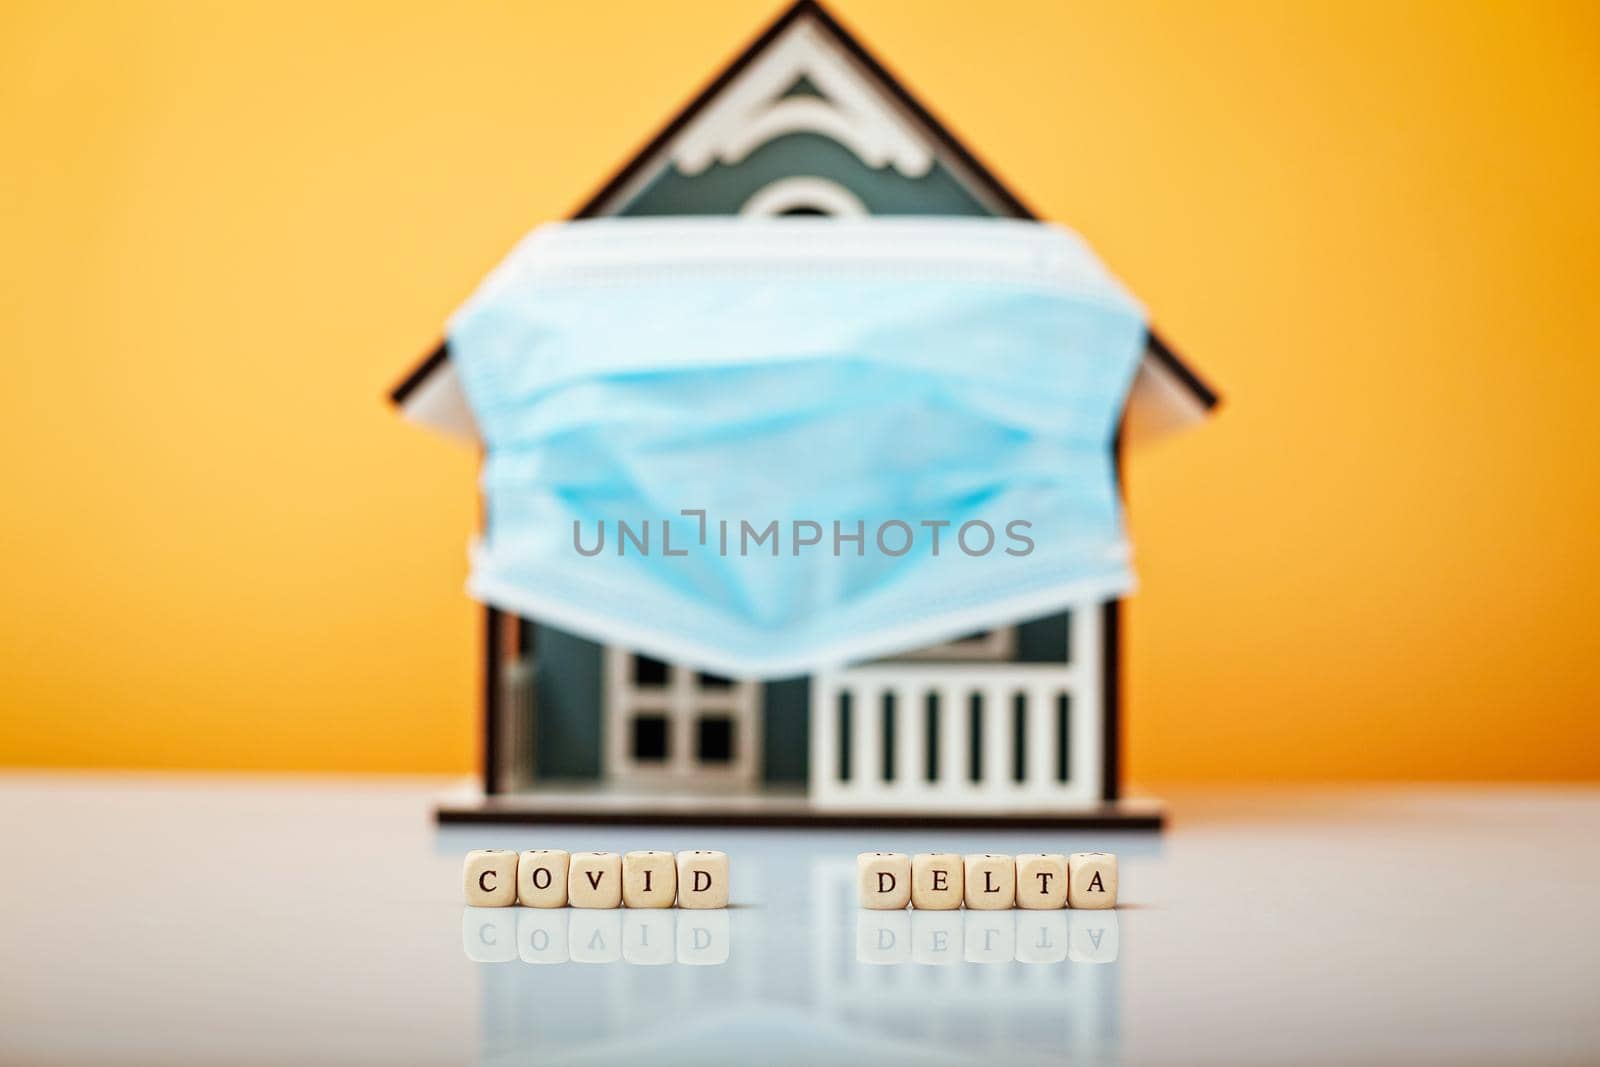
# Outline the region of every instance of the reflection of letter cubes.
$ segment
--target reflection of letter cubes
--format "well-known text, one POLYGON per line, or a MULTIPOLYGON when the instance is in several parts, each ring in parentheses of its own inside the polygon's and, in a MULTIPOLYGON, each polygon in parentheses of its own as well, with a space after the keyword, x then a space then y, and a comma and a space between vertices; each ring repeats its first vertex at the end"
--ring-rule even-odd
POLYGON ((1119 950, 1119 919, 1113 910, 1103 914, 1069 913, 1069 959, 1076 963, 1113 963, 1117 961, 1119 950))
POLYGON ((691 916, 681 914, 677 916, 677 959, 680 964, 693 965, 719 965, 727 962, 730 948, 730 926, 727 911, 716 911, 707 914, 691 916))
POLYGON ((622 913, 617 910, 595 911, 574 911, 569 917, 569 950, 572 961, 578 963, 611 963, 622 959, 622 913))
POLYGON ((1017 916, 1015 960, 1024 963, 1056 963, 1067 959, 1069 948, 1069 932, 1068 913, 1063 909, 1017 916))
POLYGON ((466 902, 470 906, 489 907, 511 906, 516 900, 517 853, 504 849, 472 850, 467 855, 464 866, 464 886, 466 902))
POLYGON ((478 963, 507 962, 517 959, 515 913, 474 907, 463 908, 463 946, 468 958, 478 963))
POLYGON ((564 911, 555 913, 524 909, 518 912, 516 929, 518 954, 523 962, 540 964, 565 963, 569 961, 568 946, 569 915, 564 911))
POLYGON ((645 910, 623 912, 622 941, 623 958, 630 964, 643 965, 671 964, 674 960, 676 927, 674 914, 670 912, 645 910))
POLYGON ((969 910, 963 915, 964 935, 964 960, 970 963, 992 963, 1011 962, 1015 956, 1017 920, 1013 914, 988 914, 969 910))
POLYGON ((727 855, 721 851, 696 850, 680 852, 676 855, 678 907, 689 909, 705 909, 726 908, 729 898, 729 864, 727 855))
POLYGON ((562 850, 533 850, 520 853, 518 865, 517 890, 518 901, 523 905, 538 908, 559 908, 567 905, 569 854, 562 850))
POLYGON ((912 955, 916 963, 928 965, 940 965, 958 962, 963 958, 963 916, 958 912, 923 911, 912 914, 912 955))
POLYGON ((921 910, 947 910, 960 908, 963 900, 964 864, 961 856, 953 853, 917 854, 911 861, 911 901, 914 908, 921 910))
POLYGON ((986 854, 974 854, 965 856, 964 886, 966 908, 978 910, 998 910, 1013 908, 1016 899, 1015 886, 1016 869, 1012 857, 1006 855, 986 854))
POLYGON ((1069 858, 1069 883, 1068 906, 1079 909, 1102 909, 1115 907, 1117 902, 1118 882, 1117 857, 1113 854, 1096 852, 1092 853, 1074 853, 1069 858))
POLYGON ((1060 854, 1019 854, 1016 858, 1016 900, 1018 907, 1025 909, 1057 909, 1065 907, 1068 894, 1068 867, 1066 857, 1060 854))
POLYGON ((858 876, 860 903, 862 907, 877 910, 893 910, 906 908, 911 896, 911 864, 906 854, 883 852, 858 853, 858 876))
POLYGON ((619 907, 621 902, 621 857, 616 853, 593 852, 581 852, 571 854, 568 879, 568 899, 573 908, 606 909, 619 907))
POLYGON ((627 908, 667 908, 672 906, 676 897, 677 884, 675 856, 667 851, 634 851, 625 854, 622 861, 623 901, 627 908))
POLYGON ((886 913, 874 911, 858 913, 856 958, 858 962, 870 964, 897 964, 910 961, 912 956, 911 941, 912 934, 911 915, 903 910, 886 913))

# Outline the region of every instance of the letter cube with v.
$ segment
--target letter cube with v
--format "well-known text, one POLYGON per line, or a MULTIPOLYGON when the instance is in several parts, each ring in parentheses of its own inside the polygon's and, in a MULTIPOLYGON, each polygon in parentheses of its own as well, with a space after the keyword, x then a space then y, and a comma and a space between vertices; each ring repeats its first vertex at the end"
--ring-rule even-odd
POLYGON ((896 910, 905 908, 912 898, 912 875, 911 862, 905 854, 885 852, 859 853, 857 863, 860 898, 862 907, 875 910, 896 910))
POLYGON ((516 852, 502 849, 489 849, 469 851, 464 864, 463 881, 467 905, 485 907, 502 907, 514 904, 517 896, 517 881, 518 859, 516 852))
POLYGON ((622 883, 621 856, 615 853, 595 852, 580 852, 571 854, 568 879, 568 898, 572 907, 590 909, 610 909, 619 907, 622 899, 622 883))
POLYGON ((721 851, 695 850, 679 852, 676 857, 677 872, 678 906, 685 909, 709 909, 726 908, 729 898, 729 865, 727 855, 721 851))

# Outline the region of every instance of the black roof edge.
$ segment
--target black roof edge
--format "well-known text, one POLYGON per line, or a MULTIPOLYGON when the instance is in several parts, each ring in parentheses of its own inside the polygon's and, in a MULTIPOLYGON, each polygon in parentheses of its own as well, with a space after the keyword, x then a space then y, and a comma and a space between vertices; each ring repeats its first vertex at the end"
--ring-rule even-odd
POLYGON ((1213 389, 1171 349, 1153 327, 1147 329, 1147 352, 1194 394, 1208 412, 1215 409, 1221 402, 1221 396, 1213 389))

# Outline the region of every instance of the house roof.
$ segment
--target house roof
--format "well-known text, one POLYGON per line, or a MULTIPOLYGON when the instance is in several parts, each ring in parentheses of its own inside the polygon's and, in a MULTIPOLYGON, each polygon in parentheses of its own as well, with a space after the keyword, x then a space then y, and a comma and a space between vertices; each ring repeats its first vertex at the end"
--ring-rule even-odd
MULTIPOLYGON (((879 86, 915 119, 948 156, 955 160, 973 183, 979 184, 1003 212, 1022 219, 1037 219, 1037 215, 960 141, 816 0, 796 0, 693 99, 573 213, 574 219, 608 214, 608 209, 698 115, 798 21, 809 20, 853 58, 879 86)), ((1153 327, 1149 328, 1146 356, 1170 374, 1177 387, 1205 412, 1221 402, 1217 393, 1183 360, 1153 327)), ((390 399, 400 406, 449 360, 448 341, 442 341, 390 391, 390 399)))

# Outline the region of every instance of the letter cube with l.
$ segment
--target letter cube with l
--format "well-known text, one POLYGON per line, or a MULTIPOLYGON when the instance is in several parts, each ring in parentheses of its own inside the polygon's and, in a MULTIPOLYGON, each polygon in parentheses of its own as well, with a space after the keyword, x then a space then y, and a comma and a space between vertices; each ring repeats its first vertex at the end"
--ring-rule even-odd
POLYGON ((964 857, 965 907, 976 910, 999 910, 1013 908, 1016 898, 1016 866, 1011 856, 994 854, 974 854, 964 857))
POLYGON ((688 909, 713 909, 726 908, 729 900, 729 863, 726 853, 709 850, 680 851, 676 857, 678 907, 688 909))
POLYGON ((625 854, 622 861, 623 901, 627 908, 667 908, 673 906, 677 893, 677 868, 673 853, 664 851, 633 851, 625 854))
POLYGON ((465 859, 463 877, 466 905, 482 907, 500 907, 513 905, 516 901, 518 857, 515 852, 503 849, 471 850, 465 859))
POLYGON ((559 908, 567 906, 569 854, 562 850, 530 850, 521 853, 518 860, 517 890, 518 902, 525 906, 540 908, 559 908))
POLYGON ((1068 863, 1063 854, 1019 854, 1016 858, 1016 896, 1017 906, 1024 909, 1058 909, 1065 908, 1068 894, 1068 863))
POLYGON ((896 910, 905 908, 911 899, 912 883, 910 859, 904 854, 885 852, 868 852, 858 854, 858 881, 861 907, 876 910, 896 910))
POLYGON ((961 856, 953 853, 917 854, 911 861, 911 901, 914 908, 921 910, 951 910, 961 907, 964 894, 964 864, 961 856))
POLYGON ((567 896, 572 907, 588 909, 610 909, 620 907, 622 894, 621 875, 621 856, 615 853, 595 852, 580 852, 570 855, 567 896))
POLYGON ((1117 858, 1114 854, 1097 852, 1093 853, 1074 853, 1069 858, 1069 878, 1068 907, 1080 909, 1097 909, 1114 908, 1117 902, 1118 880, 1117 858))

